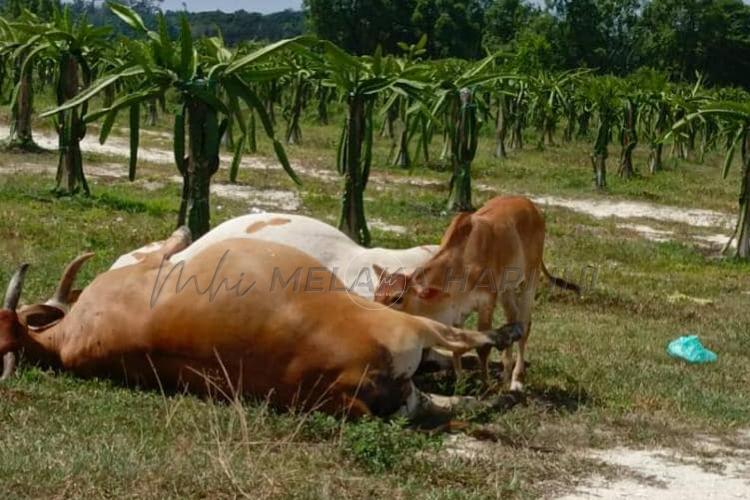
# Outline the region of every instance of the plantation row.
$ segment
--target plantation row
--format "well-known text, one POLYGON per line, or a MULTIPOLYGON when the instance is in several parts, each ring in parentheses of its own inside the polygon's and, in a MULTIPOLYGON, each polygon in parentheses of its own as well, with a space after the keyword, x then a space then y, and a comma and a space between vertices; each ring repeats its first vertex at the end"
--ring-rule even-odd
POLYGON ((182 19, 180 33, 172 37, 162 16, 156 32, 148 30, 137 13, 125 6, 110 2, 107 7, 142 38, 113 38, 108 28, 94 27, 83 18, 73 19, 68 9, 57 11, 48 23, 27 12, 11 21, 0 18, 0 84, 11 83, 11 132, 5 147, 34 151, 32 131, 33 95, 42 85, 53 85, 58 106, 39 115, 52 118, 59 137, 59 158, 56 190, 62 194, 88 193, 80 146, 89 124, 101 120, 100 142, 105 142, 120 112, 128 114, 130 129, 130 180, 136 176, 140 124, 144 113, 151 117, 171 100, 178 102, 174 113, 174 161, 184 181, 178 224, 188 224, 196 238, 210 229, 209 189, 212 177, 217 172, 222 141, 234 151, 229 178, 235 182, 243 152, 255 152, 257 132, 271 139, 278 160, 292 179, 300 183, 289 163, 283 145, 302 142, 301 118, 306 110, 314 110, 321 123, 328 123, 331 103, 343 103, 347 112, 338 144, 337 167, 344 180, 340 228, 360 244, 369 245, 370 238, 365 217, 364 196, 372 161, 373 138, 377 133, 393 138, 392 163, 405 168, 431 160, 429 145, 435 140, 443 140, 440 159, 451 166, 449 210, 471 210, 471 165, 478 147, 481 127, 494 128, 495 156, 504 158, 508 149, 523 150, 525 129, 536 129, 539 148, 575 140, 590 141, 595 188, 605 189, 609 153, 617 150, 617 173, 627 179, 636 172, 632 154, 637 147, 649 149, 648 172, 659 175, 668 145, 671 155, 701 162, 707 151, 718 150, 726 155, 724 177, 738 156, 742 169, 736 237, 738 257, 750 258, 750 94, 740 89, 707 87, 699 75, 694 83, 672 83, 659 71, 642 69, 626 78, 597 75, 590 70, 527 73, 523 67, 515 67, 509 54, 493 54, 480 61, 450 60, 424 61, 426 38, 413 45, 401 44, 401 55, 352 56, 330 42, 301 36, 262 47, 248 43, 229 49, 218 36, 193 40, 187 18, 182 19), (279 108, 286 124, 282 141, 277 134, 279 108), (89 109, 93 98, 101 96, 102 109, 89 109))

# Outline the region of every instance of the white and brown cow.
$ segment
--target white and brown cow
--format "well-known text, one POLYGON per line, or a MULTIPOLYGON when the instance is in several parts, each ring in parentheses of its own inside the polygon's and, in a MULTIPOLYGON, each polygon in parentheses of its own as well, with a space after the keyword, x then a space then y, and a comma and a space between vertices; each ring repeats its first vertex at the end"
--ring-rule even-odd
MULTIPOLYGON (((515 365, 512 364, 510 349, 504 352, 504 380, 510 383, 511 390, 522 390, 525 367, 524 353, 530 331, 532 306, 540 272, 558 286, 580 293, 579 287, 549 274, 543 262, 545 223, 542 214, 530 200, 524 197, 495 197, 475 212, 459 214, 452 220, 435 255, 420 269, 412 273, 389 273, 376 265, 375 270, 381 277, 375 300, 399 310, 434 319, 448 325, 462 324, 466 316, 473 311, 478 311, 478 326, 480 330, 490 328, 496 304, 500 300, 509 322, 523 324, 523 336, 519 343, 515 365)), ((478 350, 484 377, 488 379, 487 367, 489 350, 483 347, 478 350)), ((458 370, 460 361, 455 357, 458 370)))
MULTIPOLYGON (((374 264, 391 269, 414 269, 427 261, 437 249, 437 245, 426 245, 405 249, 364 248, 355 243, 341 231, 321 221, 300 215, 277 213, 259 213, 236 217, 221 224, 197 240, 187 249, 170 258, 173 264, 199 253, 212 244, 228 239, 239 238, 251 238, 288 245, 309 255, 320 262, 340 279, 349 290, 365 298, 372 299, 377 285, 376 276, 372 275, 372 268, 374 264)), ((161 241, 146 246, 122 256, 112 265, 111 269, 132 265, 149 252, 159 248, 161 241)))
MULTIPOLYGON (((30 359, 86 376, 109 377, 140 386, 185 388, 195 393, 236 391, 244 395, 267 399, 277 407, 313 408, 350 416, 403 414, 414 417, 427 407, 434 409, 434 401, 420 394, 411 380, 425 349, 438 346, 457 354, 480 347, 506 347, 519 337, 513 325, 494 331, 480 332, 451 327, 435 321, 384 308, 373 309, 370 301, 342 291, 344 285, 315 259, 289 246, 250 239, 228 239, 209 245, 172 267, 166 259, 189 244, 184 232, 177 232, 160 248, 143 256, 139 263, 101 273, 83 291, 67 312, 67 304, 37 304, 16 310, 25 271, 24 265, 11 280, 0 317, 0 354, 9 359, 21 348, 30 359)), ((67 269, 55 297, 67 298, 77 268, 92 254, 82 255, 67 269)))

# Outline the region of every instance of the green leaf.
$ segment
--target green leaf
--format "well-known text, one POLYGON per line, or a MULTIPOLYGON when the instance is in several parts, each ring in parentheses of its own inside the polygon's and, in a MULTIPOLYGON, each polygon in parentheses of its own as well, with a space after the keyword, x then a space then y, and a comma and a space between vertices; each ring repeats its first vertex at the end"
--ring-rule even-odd
POLYGON ((205 81, 194 81, 185 86, 185 89, 193 96, 202 101, 216 111, 228 115, 229 111, 225 104, 220 100, 212 89, 212 86, 207 85, 205 81))
POLYGON ((250 89, 246 83, 236 76, 225 81, 225 87, 229 93, 242 99, 251 110, 255 110, 260 118, 267 136, 272 140, 275 153, 283 168, 296 184, 301 185, 301 181, 291 167, 284 149, 282 145, 275 137, 272 123, 265 108, 255 93, 250 89))
POLYGON ((42 118, 73 108, 87 101, 107 87, 121 78, 143 74, 143 69, 135 67, 116 74, 106 76, 96 81, 87 89, 76 97, 56 108, 46 111, 38 116, 42 118))
POLYGON ((234 184, 237 180, 238 172, 240 164, 242 158, 245 145, 246 138, 246 134, 242 134, 237 142, 232 160, 230 167, 230 182, 234 184))
POLYGON ((265 108, 255 92, 243 81, 238 77, 233 77, 225 82, 225 88, 232 94, 243 100, 249 108, 254 109, 258 114, 261 120, 264 130, 269 137, 275 136, 272 123, 265 108))
POLYGON ((364 69, 362 64, 359 59, 349 54, 333 43, 326 40, 319 41, 325 52, 327 59, 342 71, 357 69, 364 69))
POLYGON ((180 172, 184 174, 185 148, 185 109, 184 106, 180 108, 175 116, 173 137, 174 141, 173 148, 175 162, 180 172))
POLYGON ((371 102, 365 105, 364 130, 364 150, 362 172, 362 184, 363 188, 368 184, 370 169, 372 161, 373 129, 372 117, 373 103, 371 102))
POLYGON ((140 105, 137 103, 130 106, 130 150, 129 173, 129 179, 132 183, 135 179, 139 141, 140 113, 140 105))
POLYGON ((727 151, 722 171, 722 176, 725 180, 727 178, 735 153, 738 144, 740 144, 743 139, 746 132, 744 126, 738 129, 727 151))
POLYGON ((302 185, 302 182, 291 167, 287 156, 283 146, 278 140, 274 138, 273 141, 273 146, 277 157, 283 168, 292 180, 298 185, 302 185))
POLYGON ((187 15, 184 12, 181 16, 181 27, 180 38, 181 46, 180 69, 180 77, 186 80, 193 76, 195 69, 195 63, 193 41, 190 27, 188 21, 187 15))
POLYGON ((28 67, 33 63, 36 56, 45 50, 46 50, 52 46, 48 43, 43 43, 31 50, 23 60, 20 70, 20 74, 23 75, 29 71, 28 67))
POLYGON ((106 116, 101 128, 100 133, 99 140, 100 144, 104 144, 110 133, 115 121, 116 117, 118 113, 118 109, 112 109, 106 116))
POLYGON ((101 109, 88 114, 83 118, 85 123, 90 123, 109 113, 114 110, 118 111, 124 108, 148 99, 158 97, 162 91, 158 88, 152 88, 151 88, 136 92, 120 97, 108 108, 101 109))
POLYGON ((372 67, 372 71, 376 76, 382 73, 383 62, 382 47, 379 43, 374 54, 373 59, 372 67))
POLYGON ((337 151, 337 170, 342 176, 345 172, 346 159, 345 157, 347 148, 348 132, 348 121, 345 121, 340 137, 338 144, 337 151))
POLYGON ((225 71, 225 75, 230 75, 237 72, 254 63, 258 62, 272 54, 285 48, 302 44, 307 43, 312 39, 309 37, 297 37, 295 38, 281 40, 275 43, 266 46, 245 56, 241 57, 233 62, 225 71))
POLYGON ((108 1, 106 5, 114 14, 136 31, 140 31, 142 33, 146 33, 149 31, 146 27, 140 15, 130 8, 119 3, 108 1))
POLYGON ((152 44, 161 61, 161 65, 168 68, 174 68, 174 63, 175 57, 173 45, 169 35, 167 23, 165 16, 161 12, 157 13, 158 31, 158 39, 154 40, 152 44))

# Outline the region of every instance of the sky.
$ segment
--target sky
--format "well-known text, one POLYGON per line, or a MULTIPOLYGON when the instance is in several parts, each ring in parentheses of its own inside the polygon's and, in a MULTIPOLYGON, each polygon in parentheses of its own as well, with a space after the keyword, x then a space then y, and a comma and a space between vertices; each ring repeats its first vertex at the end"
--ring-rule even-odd
POLYGON ((302 4, 302 0, 164 0, 160 7, 164 10, 183 10, 183 2, 189 11, 207 11, 220 10, 226 12, 232 12, 243 9, 249 12, 271 13, 287 9, 301 9, 302 4))

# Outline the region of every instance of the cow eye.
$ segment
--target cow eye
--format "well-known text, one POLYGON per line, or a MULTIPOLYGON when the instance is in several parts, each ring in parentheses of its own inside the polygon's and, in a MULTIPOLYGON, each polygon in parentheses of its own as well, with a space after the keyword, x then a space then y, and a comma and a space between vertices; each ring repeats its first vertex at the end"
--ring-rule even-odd
POLYGON ((402 304, 404 299, 403 300, 403 295, 397 295, 399 296, 395 296, 391 297, 390 303, 393 304, 402 304))

